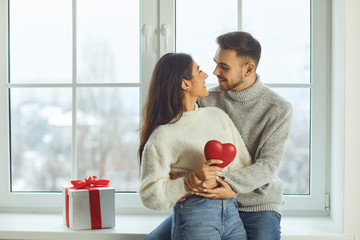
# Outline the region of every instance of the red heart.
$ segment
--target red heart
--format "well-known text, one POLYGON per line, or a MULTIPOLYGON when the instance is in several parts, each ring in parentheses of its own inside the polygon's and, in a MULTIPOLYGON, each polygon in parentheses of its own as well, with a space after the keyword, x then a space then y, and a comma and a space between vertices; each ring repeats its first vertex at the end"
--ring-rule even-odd
POLYGON ((204 151, 206 160, 213 159, 218 159, 223 161, 223 163, 219 164, 214 164, 212 165, 217 166, 223 168, 230 164, 234 159, 236 155, 236 148, 233 144, 229 143, 222 144, 222 143, 216 140, 210 140, 205 144, 204 151))

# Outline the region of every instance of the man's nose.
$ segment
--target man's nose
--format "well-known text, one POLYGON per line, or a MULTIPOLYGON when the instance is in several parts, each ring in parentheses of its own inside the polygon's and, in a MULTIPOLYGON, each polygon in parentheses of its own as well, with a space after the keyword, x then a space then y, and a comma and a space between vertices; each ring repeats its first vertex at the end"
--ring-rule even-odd
POLYGON ((219 70, 218 66, 216 66, 213 72, 214 75, 219 75, 220 73, 219 74, 219 70))

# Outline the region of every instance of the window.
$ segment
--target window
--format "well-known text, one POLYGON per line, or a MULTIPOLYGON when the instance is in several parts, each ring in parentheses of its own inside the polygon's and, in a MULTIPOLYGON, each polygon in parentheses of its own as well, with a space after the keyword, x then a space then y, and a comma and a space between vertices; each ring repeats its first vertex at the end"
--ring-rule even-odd
POLYGON ((244 0, 240 1, 230 0, 223 1, 220 6, 217 1, 198 1, 184 0, 176 2, 176 51, 183 52, 190 52, 202 67, 209 75, 208 82, 216 84, 217 80, 212 73, 215 65, 210 61, 213 57, 217 48, 215 38, 222 33, 239 29, 249 32, 262 44, 262 55, 257 71, 262 81, 293 104, 293 117, 292 128, 278 176, 284 181, 284 192, 287 205, 284 209, 306 209, 319 210, 324 209, 325 189, 325 146, 326 145, 324 123, 326 116, 326 94, 323 90, 327 88, 326 77, 326 63, 322 65, 326 50, 326 32, 320 30, 326 26, 326 20, 323 15, 326 8, 322 3, 307 0, 292 2, 281 0, 270 1, 262 0, 244 0), (200 17, 198 11, 206 6, 206 11, 202 11, 200 17))
POLYGON ((138 129, 152 71, 157 59, 167 51, 189 52, 209 75, 209 86, 216 85, 216 78, 212 76, 214 65, 212 59, 217 48, 215 37, 223 33, 240 29, 252 33, 261 43, 263 50, 258 72, 263 82, 292 103, 294 110, 292 131, 287 145, 279 175, 284 181, 284 191, 288 210, 324 210, 325 198, 326 119, 328 115, 327 86, 327 6, 325 2, 307 0, 292 2, 281 0, 270 1, 262 0, 225 0, 220 3, 214 0, 148 1, 88 0, 30 0, 1 0, 1 22, 7 23, 0 27, 0 51, 7 53, 1 55, 0 64, 0 105, 3 113, 0 120, 1 137, 0 142, 2 179, 0 205, 6 207, 58 207, 61 202, 60 189, 71 179, 82 179, 91 175, 109 179, 118 192, 117 199, 126 208, 142 208, 136 193, 139 183, 139 173, 137 159, 138 129))
POLYGON ((292 134, 288 141, 288 146, 280 172, 280 176, 284 181, 284 194, 309 194, 309 171, 310 155, 309 142, 310 120, 310 24, 310 1, 299 1, 295 3, 286 1, 246 0, 242 1, 241 21, 238 20, 237 1, 231 0, 225 1, 220 8, 217 1, 197 1, 193 4, 191 0, 177 1, 176 8, 177 12, 176 25, 177 32, 176 39, 176 50, 192 53, 200 64, 205 63, 211 63, 202 68, 211 75, 206 81, 217 84, 217 78, 212 74, 215 64, 208 60, 213 58, 217 47, 215 38, 222 33, 237 30, 238 22, 242 30, 252 33, 254 37, 258 39, 262 46, 262 55, 257 71, 262 81, 266 84, 272 84, 274 90, 287 99, 291 101, 294 109, 293 128, 292 134), (210 8, 200 17, 195 13, 205 5, 210 8), (277 31, 268 26, 276 26, 282 31, 277 31), (193 8, 187 8, 191 4, 193 8), (278 8, 279 4, 283 7, 278 8), (191 41, 188 40, 191 35, 191 41))
POLYGON ((71 177, 83 179, 91 175, 112 179, 112 185, 120 191, 136 191, 138 175, 135 150, 139 120, 139 64, 138 3, 127 4, 123 1, 106 1, 99 5, 97 1, 77 1, 75 6, 71 1, 27 1, 15 0, 10 2, 10 50, 9 57, 10 61, 9 94, 10 121, 11 191, 59 191, 71 177), (73 170, 76 176, 70 175, 73 170), (125 24, 125 19, 130 21, 125 24))

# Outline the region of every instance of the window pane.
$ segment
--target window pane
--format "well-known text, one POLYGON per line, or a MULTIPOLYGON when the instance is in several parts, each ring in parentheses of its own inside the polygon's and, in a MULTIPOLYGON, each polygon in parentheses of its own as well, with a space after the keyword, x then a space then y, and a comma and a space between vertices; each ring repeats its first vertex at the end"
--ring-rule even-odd
POLYGON ((12 191, 53 191, 60 190, 61 186, 65 185, 71 177, 71 117, 72 113, 71 104, 71 89, 49 88, 33 88, 31 89, 11 89, 10 96, 11 106, 11 158, 12 180, 12 191))
POLYGON ((139 88, 82 88, 78 90, 77 131, 78 147, 77 145, 78 171, 78 178, 83 179, 89 176, 97 176, 100 178, 106 178, 111 180, 111 184, 118 191, 136 191, 138 188, 139 170, 136 151, 138 140, 138 135, 137 130, 139 126, 139 88))
POLYGON ((72 76, 72 33, 71 0, 31 0, 10 0, 10 72, 11 82, 18 83, 71 82, 72 76))
POLYGON ((206 82, 209 83, 217 83, 217 78, 211 73, 215 70, 215 65, 213 59, 217 48, 216 37, 221 34, 231 31, 236 31, 238 27, 238 16, 237 0, 222 0, 220 5, 218 0, 178 0, 176 3, 176 52, 183 52, 191 54, 194 59, 209 76, 206 82))
POLYGON ((77 0, 77 80, 80 82, 113 82, 130 83, 139 82, 139 6, 139 1, 111 0, 77 0))
POLYGON ((259 66, 257 70, 265 83, 310 83, 310 0, 295 1, 281 0, 267 1, 269 0, 242 0, 242 29, 252 34, 259 41, 262 46, 262 54, 259 66))
POLYGON ((293 109, 292 127, 288 141, 287 141, 284 155, 279 172, 279 177, 283 180, 284 188, 284 194, 309 194, 309 190, 310 178, 309 179, 310 151, 309 147, 310 145, 309 139, 310 127, 310 89, 301 89, 294 88, 288 89, 282 88, 273 89, 283 97, 292 103, 293 109))

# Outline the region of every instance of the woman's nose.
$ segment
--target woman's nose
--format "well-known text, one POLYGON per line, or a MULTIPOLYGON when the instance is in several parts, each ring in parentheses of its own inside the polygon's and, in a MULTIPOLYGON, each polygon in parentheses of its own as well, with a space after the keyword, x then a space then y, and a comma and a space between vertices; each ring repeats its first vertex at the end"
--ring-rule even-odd
POLYGON ((201 72, 203 73, 203 77, 206 78, 208 78, 208 74, 205 72, 201 72))

